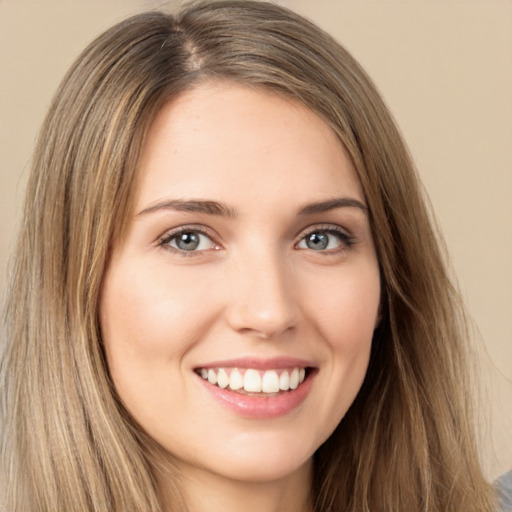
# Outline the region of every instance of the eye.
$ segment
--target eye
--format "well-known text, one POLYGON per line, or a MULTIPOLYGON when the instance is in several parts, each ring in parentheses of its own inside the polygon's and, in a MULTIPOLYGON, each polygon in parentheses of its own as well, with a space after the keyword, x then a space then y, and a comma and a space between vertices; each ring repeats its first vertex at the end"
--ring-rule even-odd
POLYGON ((316 229, 308 233, 301 239, 297 245, 297 249, 309 249, 315 251, 331 251, 335 252, 338 249, 346 248, 352 246, 354 243, 353 237, 336 228, 328 228, 324 229, 316 229))
POLYGON ((175 251, 185 253, 190 253, 204 251, 214 249, 218 249, 218 247, 206 233, 196 229, 182 229, 178 231, 168 234, 161 240, 160 245, 175 251))

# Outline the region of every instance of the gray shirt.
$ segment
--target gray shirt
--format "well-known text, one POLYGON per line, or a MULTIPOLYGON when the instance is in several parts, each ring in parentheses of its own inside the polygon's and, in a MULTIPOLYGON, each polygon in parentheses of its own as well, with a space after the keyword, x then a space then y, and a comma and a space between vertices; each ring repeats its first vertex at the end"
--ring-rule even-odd
POLYGON ((500 501, 500 512, 512 512, 512 470, 507 473, 503 475, 496 481, 495 486, 497 490, 500 501))

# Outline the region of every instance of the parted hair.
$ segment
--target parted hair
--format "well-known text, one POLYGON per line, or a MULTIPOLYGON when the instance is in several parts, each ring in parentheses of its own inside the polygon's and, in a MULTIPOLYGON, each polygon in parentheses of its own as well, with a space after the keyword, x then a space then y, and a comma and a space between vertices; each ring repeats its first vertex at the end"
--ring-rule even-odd
POLYGON ((374 85, 354 58, 328 34, 295 13, 270 3, 247 0, 193 1, 176 12, 149 12, 129 18, 104 32, 83 51, 62 81, 41 128, 32 163, 17 246, 12 261, 4 319, 5 344, 0 369, 1 450, 0 479, 6 510, 13 512, 163 512, 187 510, 179 494, 179 474, 175 474, 175 502, 163 504, 157 485, 156 447, 125 410, 111 382, 102 344, 98 313, 99 294, 112 240, 122 237, 130 209, 140 152, 152 121, 165 102, 205 81, 230 81, 250 87, 265 88, 303 103, 329 124, 345 148, 357 172, 368 206, 382 280, 381 321, 375 332, 367 375, 357 398, 332 435, 315 453, 313 489, 315 512, 494 512, 494 496, 480 469, 474 431, 468 332, 459 296, 450 279, 443 248, 415 170, 400 133, 374 85))

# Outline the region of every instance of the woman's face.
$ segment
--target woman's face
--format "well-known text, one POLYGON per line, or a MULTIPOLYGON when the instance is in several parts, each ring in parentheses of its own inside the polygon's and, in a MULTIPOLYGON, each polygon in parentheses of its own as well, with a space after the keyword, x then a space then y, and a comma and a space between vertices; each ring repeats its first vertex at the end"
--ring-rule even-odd
POLYGON ((108 362, 115 386, 127 409, 152 438, 175 456, 182 470, 191 474, 195 471, 237 480, 269 481, 307 470, 313 453, 337 426, 358 393, 367 369, 373 332, 378 318, 380 289, 378 265, 363 195, 358 178, 343 149, 326 123, 300 104, 266 91, 225 83, 203 85, 177 97, 161 110, 150 130, 142 156, 133 212, 126 238, 114 246, 104 280, 101 301, 101 324, 108 362))

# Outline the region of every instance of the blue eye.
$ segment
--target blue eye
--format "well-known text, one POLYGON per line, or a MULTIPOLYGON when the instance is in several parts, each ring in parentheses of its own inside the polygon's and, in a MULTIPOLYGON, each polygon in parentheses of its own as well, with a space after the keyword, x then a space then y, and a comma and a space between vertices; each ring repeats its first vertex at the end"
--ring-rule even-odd
POLYGON ((209 236, 197 230, 182 230, 176 233, 173 233, 166 237, 161 241, 161 245, 182 252, 197 252, 216 248, 216 246, 209 236))
POLYGON ((353 245, 353 241, 352 237, 338 230, 330 228, 331 229, 319 229, 310 232, 303 237, 297 245, 297 248, 302 249, 309 249, 315 251, 327 251, 334 250, 353 245))

